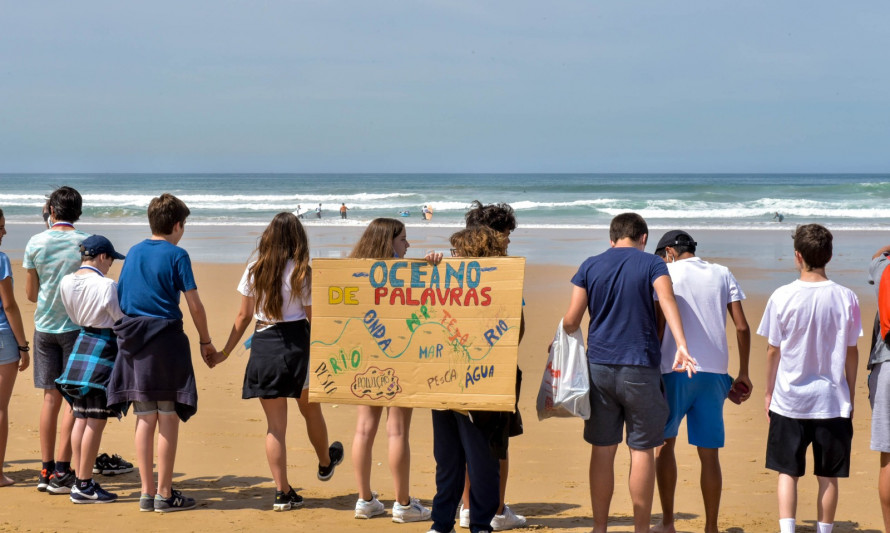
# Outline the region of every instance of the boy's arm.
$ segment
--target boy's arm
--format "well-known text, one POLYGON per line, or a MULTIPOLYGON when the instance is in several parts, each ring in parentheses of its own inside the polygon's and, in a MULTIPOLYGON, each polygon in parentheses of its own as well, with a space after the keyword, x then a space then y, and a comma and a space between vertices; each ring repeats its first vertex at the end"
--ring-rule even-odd
POLYGON ((775 384, 779 362, 781 355, 780 348, 769 343, 767 353, 767 370, 765 386, 766 387, 765 396, 765 411, 769 419, 769 411, 775 384))
POLYGON ((664 315, 666 323, 670 329, 676 341, 677 349, 672 367, 674 371, 686 371, 689 377, 696 372, 695 365, 697 364, 695 360, 688 352, 682 321, 673 290, 670 275, 662 275, 656 279, 653 285, 658 297, 660 307, 664 315))
POLYGON ((845 364, 845 376, 849 391, 851 407, 851 417, 852 419, 855 403, 854 405, 855 386, 857 375, 859 358, 857 345, 848 346, 845 364))
POLYGON ((26 297, 31 303, 36 303, 38 299, 39 287, 40 284, 38 275, 36 269, 26 269, 26 278, 25 289, 26 297))
POLYGON ((571 334, 579 329, 584 313, 587 309, 588 303, 588 297, 586 289, 573 284, 573 290, 568 310, 564 316, 563 321, 563 328, 566 333, 571 334))
POLYGON ((206 312, 198 294, 198 289, 192 289, 184 293, 191 317, 199 335, 200 350, 203 359, 209 366, 211 362, 211 357, 217 352, 212 343, 207 324, 206 312))
POLYGON ((753 387, 749 377, 749 364, 751 333, 744 312, 741 301, 734 301, 727 305, 729 314, 735 326, 739 356, 739 368, 738 375, 733 384, 743 382, 748 388, 748 392, 742 395, 742 402, 749 397, 753 387))

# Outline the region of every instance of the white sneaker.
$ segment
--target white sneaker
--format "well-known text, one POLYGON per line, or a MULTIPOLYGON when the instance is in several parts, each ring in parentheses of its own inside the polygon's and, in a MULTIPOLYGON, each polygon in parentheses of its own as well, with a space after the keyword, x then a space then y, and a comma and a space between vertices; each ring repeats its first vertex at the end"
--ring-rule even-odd
POLYGON ((431 514, 430 510, 422 505, 417 498, 410 498, 409 505, 401 505, 398 501, 394 502, 392 510, 393 522, 402 523, 423 521, 430 520, 431 514))
POLYGON ((464 507, 461 502, 459 509, 459 526, 462 528, 470 528, 470 510, 464 507))
POLYGON ((377 492, 372 492, 372 497, 370 501, 367 501, 360 498, 357 500, 355 508, 355 519, 368 519, 385 513, 385 508, 383 504, 377 500, 377 492))
POLYGON ((527 521, 524 516, 515 514, 505 503, 503 514, 496 514, 492 520, 490 525, 494 531, 499 531, 512 529, 526 526, 527 521))

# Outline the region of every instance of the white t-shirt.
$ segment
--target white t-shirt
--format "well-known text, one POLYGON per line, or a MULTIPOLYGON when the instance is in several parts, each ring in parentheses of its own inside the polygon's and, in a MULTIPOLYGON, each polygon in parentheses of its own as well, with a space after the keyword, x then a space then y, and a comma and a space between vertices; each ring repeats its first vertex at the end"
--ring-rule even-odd
POLYGON ((847 348, 855 345, 862 334, 859 304, 856 295, 849 289, 831 281, 807 282, 797 280, 776 290, 768 301, 757 333, 768 338, 769 344, 780 348, 779 365, 770 410, 787 417, 802 419, 822 419, 851 416, 850 394, 844 373, 847 348))
POLYGON ((117 284, 114 280, 87 270, 82 270, 65 276, 60 280, 59 291, 65 310, 73 322, 80 326, 98 328, 111 328, 115 322, 124 316, 119 304, 118 297, 117 284))
MULTIPOLYGON (((691 257, 667 264, 683 325, 689 352, 698 362, 697 371, 727 375, 729 354, 726 336, 726 325, 727 305, 732 302, 744 300, 745 296, 737 281, 728 269, 722 265, 710 263, 697 257, 691 257)), ((665 327, 661 348, 662 356, 661 373, 670 373, 676 352, 676 341, 669 327, 665 327)))
MULTIPOLYGON (((290 278, 295 266, 293 261, 288 261, 282 277, 282 286, 281 291, 283 303, 281 320, 274 320, 267 317, 262 313, 262 302, 253 316, 258 320, 272 323, 279 322, 289 322, 301 320, 307 318, 304 306, 311 306, 311 295, 309 282, 305 283, 301 294, 292 294, 290 283, 290 278)), ((250 267, 256 262, 252 262, 246 267, 237 289, 243 296, 254 297, 254 293, 250 276, 250 267)))

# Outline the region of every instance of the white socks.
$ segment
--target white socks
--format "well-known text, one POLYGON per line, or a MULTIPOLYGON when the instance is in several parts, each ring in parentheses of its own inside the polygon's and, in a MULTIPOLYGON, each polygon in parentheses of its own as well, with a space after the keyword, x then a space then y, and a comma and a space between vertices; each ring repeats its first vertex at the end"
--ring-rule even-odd
POLYGON ((795 533, 796 523, 796 519, 794 518, 779 519, 780 533, 795 533))
MULTIPOLYGON (((795 533, 796 523, 796 519, 794 518, 779 519, 780 533, 795 533)), ((817 533, 832 533, 834 523, 827 523, 817 522, 817 533)))

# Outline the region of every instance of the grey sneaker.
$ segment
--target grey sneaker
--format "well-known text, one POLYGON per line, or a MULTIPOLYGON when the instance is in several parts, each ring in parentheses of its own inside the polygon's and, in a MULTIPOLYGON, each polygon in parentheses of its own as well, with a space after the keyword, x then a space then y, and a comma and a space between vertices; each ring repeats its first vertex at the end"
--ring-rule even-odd
POLYGON ((171 498, 164 498, 159 494, 156 495, 154 501, 154 511, 162 513, 182 511, 192 509, 196 507, 196 503, 195 499, 189 497, 183 496, 181 492, 177 490, 171 490, 171 498))
POLYGON ((422 505, 417 498, 410 498, 408 505, 401 505, 398 501, 394 502, 392 510, 393 522, 400 523, 416 522, 430 520, 431 514, 430 510, 422 505))
POLYGON ((372 499, 368 501, 360 498, 357 501, 355 508, 355 519, 368 519, 385 513, 385 508, 383 504, 377 500, 377 492, 372 492, 372 499))
POLYGON ((491 526, 494 531, 502 531, 526 526, 527 521, 524 516, 515 514, 505 503, 503 514, 496 514, 491 521, 491 526))
POLYGON ((139 508, 140 512, 154 512, 154 503, 155 497, 149 494, 143 493, 140 497, 139 504, 139 508))

